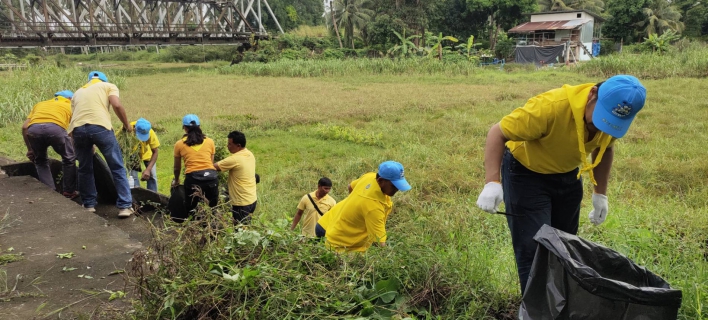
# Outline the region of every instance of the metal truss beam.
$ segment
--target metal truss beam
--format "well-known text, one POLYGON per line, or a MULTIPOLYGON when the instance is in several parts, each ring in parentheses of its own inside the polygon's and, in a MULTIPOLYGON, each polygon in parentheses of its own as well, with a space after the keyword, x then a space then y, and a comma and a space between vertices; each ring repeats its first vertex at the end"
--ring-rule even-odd
POLYGON ((0 27, 0 47, 44 46, 49 47, 76 46, 134 45, 225 44, 248 42, 251 38, 262 39, 269 37, 261 22, 261 3, 265 4, 268 12, 275 21, 281 33, 283 32, 267 1, 263 0, 68 0, 0 0, 0 21, 5 21, 0 27))

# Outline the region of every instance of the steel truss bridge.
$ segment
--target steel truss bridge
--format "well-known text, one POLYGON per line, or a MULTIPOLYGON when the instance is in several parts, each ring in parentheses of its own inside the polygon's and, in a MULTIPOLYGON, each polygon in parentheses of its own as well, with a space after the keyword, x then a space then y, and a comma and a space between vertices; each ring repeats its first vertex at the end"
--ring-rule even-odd
POLYGON ((245 43, 255 39, 262 39, 269 36, 262 23, 262 13, 269 14, 282 34, 282 29, 267 0, 50 0, 0 0, 0 48, 35 47, 110 46, 124 46, 245 43))

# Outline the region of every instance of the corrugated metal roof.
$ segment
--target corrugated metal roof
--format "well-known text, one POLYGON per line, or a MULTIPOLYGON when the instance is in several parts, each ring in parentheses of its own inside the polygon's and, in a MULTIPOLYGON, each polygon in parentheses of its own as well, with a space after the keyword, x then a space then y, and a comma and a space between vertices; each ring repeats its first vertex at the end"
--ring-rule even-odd
POLYGON ((592 21, 587 19, 576 19, 572 20, 547 21, 539 22, 527 22, 519 25, 513 28, 508 31, 510 33, 523 33, 535 31, 550 30, 568 30, 577 29, 586 23, 592 21))

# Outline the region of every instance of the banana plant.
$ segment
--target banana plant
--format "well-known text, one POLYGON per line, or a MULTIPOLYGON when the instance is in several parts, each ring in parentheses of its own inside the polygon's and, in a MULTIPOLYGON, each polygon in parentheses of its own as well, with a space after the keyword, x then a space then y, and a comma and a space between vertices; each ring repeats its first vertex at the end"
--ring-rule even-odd
POLYGON ((419 34, 407 37, 406 36, 405 28, 402 35, 394 30, 392 30, 398 39, 400 43, 396 45, 388 50, 388 54, 392 56, 396 56, 397 55, 401 58, 408 57, 409 54, 414 53, 419 50, 418 49, 412 39, 420 38, 419 34))
POLYGON ((468 40, 466 46, 467 52, 467 54, 468 60, 471 54, 471 51, 474 46, 474 35, 471 35, 468 40))
POLYGON ((456 43, 460 41, 456 38, 451 36, 443 36, 441 32, 438 37, 433 37, 436 42, 436 43, 431 49, 429 52, 429 57, 432 57, 433 52, 437 51, 437 55, 439 60, 442 60, 443 47, 442 42, 445 41, 450 41, 454 43, 456 43))

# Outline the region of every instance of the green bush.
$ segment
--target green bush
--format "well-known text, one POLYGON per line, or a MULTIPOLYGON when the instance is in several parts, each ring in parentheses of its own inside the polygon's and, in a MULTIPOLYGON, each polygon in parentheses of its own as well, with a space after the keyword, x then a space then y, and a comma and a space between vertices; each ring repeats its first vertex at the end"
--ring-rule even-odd
POLYGON ((514 53, 514 49, 516 44, 515 40, 513 38, 509 38, 506 34, 501 34, 496 44, 494 52, 496 57, 500 59, 508 59, 514 53))
POLYGON ((343 59, 345 56, 343 52, 341 50, 337 49, 325 49, 321 55, 323 59, 343 59))
POLYGON ((298 49, 300 50, 292 49, 286 49, 281 52, 280 56, 282 59, 295 60, 304 60, 310 57, 310 53, 308 49, 303 47, 304 48, 298 49))
POLYGON ((612 40, 606 39, 600 41, 600 56, 608 55, 616 53, 615 46, 615 42, 612 40))

